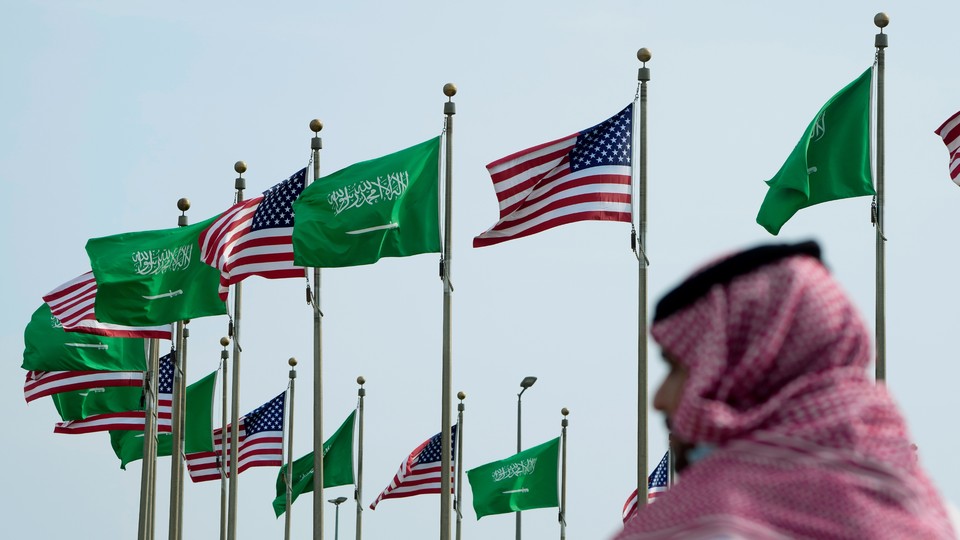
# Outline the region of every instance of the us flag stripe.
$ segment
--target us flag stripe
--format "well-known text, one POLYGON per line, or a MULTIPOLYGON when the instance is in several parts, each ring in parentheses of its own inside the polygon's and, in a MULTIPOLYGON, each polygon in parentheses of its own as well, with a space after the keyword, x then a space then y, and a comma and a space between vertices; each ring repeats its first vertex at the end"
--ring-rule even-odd
POLYGON ((24 395, 27 403, 37 399, 59 393, 86 389, 112 387, 130 387, 143 386, 143 371, 53 371, 49 372, 37 371, 28 371, 24 387, 24 395))
POLYGON ((950 157, 949 168, 950 176, 954 182, 960 185, 960 112, 957 112, 947 120, 935 131, 942 139, 947 148, 950 157))

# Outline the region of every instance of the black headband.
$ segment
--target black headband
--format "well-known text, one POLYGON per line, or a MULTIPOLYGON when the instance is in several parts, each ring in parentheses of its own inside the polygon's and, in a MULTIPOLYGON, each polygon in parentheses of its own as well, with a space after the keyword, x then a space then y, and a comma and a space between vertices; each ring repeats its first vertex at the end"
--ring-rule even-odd
POLYGON ((746 274, 760 267, 791 256, 800 255, 809 255, 821 261, 821 251, 819 246, 814 240, 795 244, 781 244, 763 245, 740 252, 694 274, 660 299, 656 307, 654 322, 661 320, 692 304, 707 293, 715 285, 728 283, 738 276, 746 274))

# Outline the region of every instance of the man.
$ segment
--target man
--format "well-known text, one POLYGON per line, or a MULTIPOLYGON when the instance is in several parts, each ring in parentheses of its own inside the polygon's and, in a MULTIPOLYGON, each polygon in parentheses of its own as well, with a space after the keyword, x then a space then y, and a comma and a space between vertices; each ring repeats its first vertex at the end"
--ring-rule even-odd
POLYGON ((791 245, 768 245, 737 253, 696 272, 658 302, 651 332, 672 369, 655 395, 654 406, 666 414, 678 455, 679 482, 627 522, 618 540, 658 538, 709 539, 861 538, 872 539, 934 539, 955 538, 941 499, 916 460, 903 419, 883 385, 875 383, 866 371, 872 359, 870 335, 853 305, 820 261, 820 249, 814 242, 791 245))

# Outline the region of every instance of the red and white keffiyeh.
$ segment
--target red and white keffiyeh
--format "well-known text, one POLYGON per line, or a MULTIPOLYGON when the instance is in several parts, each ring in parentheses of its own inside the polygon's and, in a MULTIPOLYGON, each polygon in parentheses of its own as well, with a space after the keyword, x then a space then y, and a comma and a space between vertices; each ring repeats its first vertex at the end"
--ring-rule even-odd
POLYGON ((663 318, 658 316, 650 331, 655 340, 687 369, 688 377, 671 421, 673 433, 686 442, 717 446, 711 454, 687 468, 674 486, 627 523, 618 540, 666 538, 747 538, 751 539, 800 538, 942 539, 955 537, 939 495, 919 465, 903 419, 884 386, 866 374, 871 360, 871 336, 853 305, 816 256, 794 253, 704 287, 663 318))

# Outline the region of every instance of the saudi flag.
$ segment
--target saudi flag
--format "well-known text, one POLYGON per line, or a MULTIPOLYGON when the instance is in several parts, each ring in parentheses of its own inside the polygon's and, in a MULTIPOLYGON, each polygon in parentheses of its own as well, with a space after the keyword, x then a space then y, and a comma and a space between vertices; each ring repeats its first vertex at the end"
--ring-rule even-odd
MULTIPOLYGON (((213 451, 213 403, 217 372, 216 371, 186 387, 186 410, 184 430, 184 453, 213 451)), ((125 470, 126 464, 143 458, 143 431, 110 431, 111 445, 121 462, 121 469, 125 470)), ((160 433, 157 437, 157 456, 172 456, 172 434, 160 433)))
POLYGON ((95 304, 96 318, 103 322, 133 326, 153 326, 182 320, 227 313, 225 303, 218 295, 220 274, 218 270, 203 263, 200 259, 198 236, 216 217, 190 226, 161 230, 127 233, 88 240, 86 247, 98 288, 95 304))
POLYGON ((144 338, 115 338, 75 332, 65 332, 60 323, 51 313, 48 305, 44 303, 34 313, 24 332, 25 348, 21 367, 26 370, 45 371, 144 371, 146 366, 146 354, 144 338))
POLYGON ((811 122, 793 151, 776 175, 766 182, 769 188, 757 216, 757 222, 772 234, 777 235, 781 228, 798 210, 827 201, 875 194, 870 167, 870 108, 872 67, 830 99, 811 122))
MULTIPOLYGON (((353 467, 353 442, 355 411, 353 411, 333 435, 323 444, 323 480, 324 488, 347 485, 354 483, 353 467)), ((313 491, 314 461, 314 453, 311 452, 294 461, 292 468, 292 501, 296 500, 299 495, 313 491)), ((286 463, 281 467, 276 484, 276 491, 277 495, 272 504, 277 518, 286 511, 286 463)))
POLYGON ((299 266, 318 267, 343 267, 371 264, 383 257, 401 257, 424 253, 440 252, 439 213, 438 199, 439 185, 439 136, 428 141, 380 158, 355 164, 315 181, 305 189, 293 204, 295 216, 293 236, 294 263, 299 266))
POLYGON ((484 516, 533 509, 559 506, 558 491, 558 472, 560 437, 514 455, 508 458, 478 467, 467 472, 473 495, 473 505, 479 519, 484 516))

